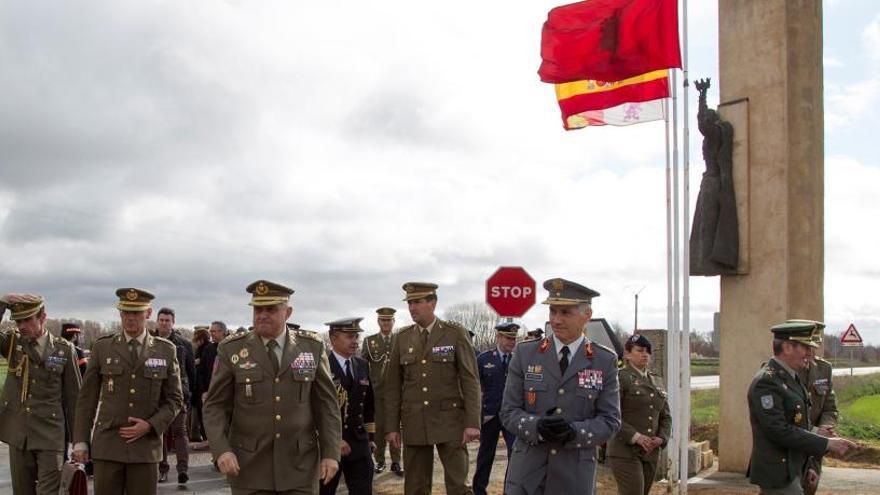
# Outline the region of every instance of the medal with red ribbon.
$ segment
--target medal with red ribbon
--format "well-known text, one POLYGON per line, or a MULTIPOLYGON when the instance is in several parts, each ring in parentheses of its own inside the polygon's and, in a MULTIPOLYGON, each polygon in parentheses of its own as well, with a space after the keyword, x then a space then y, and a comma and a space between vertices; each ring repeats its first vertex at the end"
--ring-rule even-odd
POLYGON ((591 358, 593 357, 593 349, 592 342, 588 341, 586 344, 585 349, 585 353, 586 357, 591 358))
POLYGON ((549 337, 543 339, 539 347, 538 351, 539 353, 543 353, 548 349, 550 345, 550 341, 549 337))

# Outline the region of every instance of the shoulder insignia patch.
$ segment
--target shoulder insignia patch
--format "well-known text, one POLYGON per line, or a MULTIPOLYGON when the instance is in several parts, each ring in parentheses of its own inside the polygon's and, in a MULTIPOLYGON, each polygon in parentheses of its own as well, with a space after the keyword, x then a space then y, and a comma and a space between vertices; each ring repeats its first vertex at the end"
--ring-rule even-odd
POLYGON ((612 349, 596 342, 592 342, 593 346, 593 347, 604 350, 605 351, 615 356, 616 358, 617 354, 613 349, 612 349))
POLYGON ((773 403, 774 403, 772 395, 765 395, 761 397, 761 404, 763 408, 764 409, 768 410, 773 408, 773 403))

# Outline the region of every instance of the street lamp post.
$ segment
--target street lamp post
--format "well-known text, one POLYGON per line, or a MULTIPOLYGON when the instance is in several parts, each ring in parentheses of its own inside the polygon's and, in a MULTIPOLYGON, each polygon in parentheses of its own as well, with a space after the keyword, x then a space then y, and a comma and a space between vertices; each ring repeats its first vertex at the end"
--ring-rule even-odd
POLYGON ((638 326, 638 299, 640 292, 647 286, 644 286, 634 293, 634 303, 635 307, 634 316, 634 328, 633 333, 637 332, 638 326))

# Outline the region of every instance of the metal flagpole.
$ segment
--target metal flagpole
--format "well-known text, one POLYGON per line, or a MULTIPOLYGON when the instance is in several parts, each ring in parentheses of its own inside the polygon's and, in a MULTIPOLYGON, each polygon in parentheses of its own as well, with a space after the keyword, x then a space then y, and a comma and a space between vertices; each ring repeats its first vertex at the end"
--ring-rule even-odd
MULTIPOLYGON (((682 435, 680 420, 680 412, 682 400, 681 393, 680 356, 680 326, 680 302, 681 258, 680 254, 679 169, 678 124, 677 72, 672 69, 671 82, 673 90, 672 95, 672 190, 673 220, 672 224, 673 232, 673 324, 670 342, 676 356, 672 361, 671 379, 675 381, 670 386, 674 384, 676 393, 673 416, 673 427, 678 433, 674 435, 676 448, 670 449, 678 467, 679 472, 675 475, 675 482, 679 484, 682 459, 679 455, 682 435)), ((687 463, 686 457, 683 463, 687 463)))
MULTIPOLYGON (((665 347, 666 359, 666 366, 665 375, 670 407, 674 407, 677 390, 675 368, 674 363, 677 359, 675 334, 673 329, 674 321, 673 298, 673 252, 672 243, 673 235, 672 226, 673 222, 671 193, 672 185, 671 156, 670 129, 670 117, 669 113, 670 99, 666 98, 664 102, 665 137, 666 151, 665 157, 666 167, 666 230, 667 252, 667 343, 665 347)), ((667 487, 667 493, 671 493, 673 484, 678 474, 676 448, 677 432, 674 432, 667 446, 666 456, 670 461, 666 467, 667 487)), ((674 95, 674 87, 670 87, 670 95, 674 95)))
POLYGON ((689 95, 688 62, 688 49, 687 0, 682 0, 682 44, 683 58, 682 62, 683 84, 683 98, 682 103, 683 123, 682 142, 683 154, 683 190, 682 199, 683 203, 682 212, 683 217, 682 284, 682 295, 683 303, 682 310, 681 359, 681 395, 680 422, 682 445, 680 446, 682 463, 680 470, 681 495, 687 493, 690 414, 690 362, 689 335, 690 331, 689 278, 689 237, 690 225, 689 202, 689 95))

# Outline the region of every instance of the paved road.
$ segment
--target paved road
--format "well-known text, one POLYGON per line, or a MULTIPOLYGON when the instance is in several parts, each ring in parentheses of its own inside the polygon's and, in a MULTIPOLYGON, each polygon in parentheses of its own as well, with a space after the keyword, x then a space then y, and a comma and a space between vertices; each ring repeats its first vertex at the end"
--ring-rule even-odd
MULTIPOLYGON (((719 388, 719 375, 711 375, 709 376, 701 376, 691 377, 691 389, 693 390, 710 389, 719 388)), ((869 374, 880 373, 880 367, 863 367, 859 368, 852 368, 852 375, 865 375, 869 374)), ((849 376, 851 372, 851 368, 836 368, 832 371, 834 376, 849 376)))

